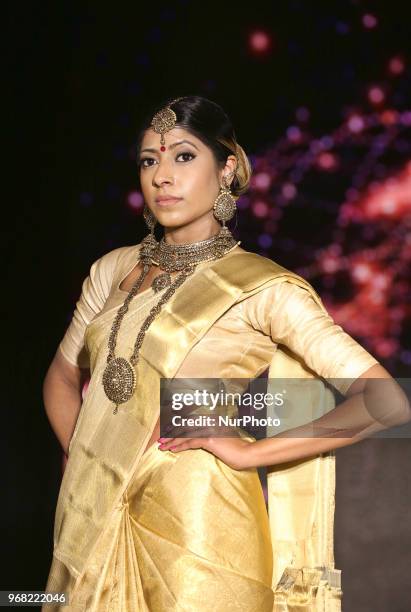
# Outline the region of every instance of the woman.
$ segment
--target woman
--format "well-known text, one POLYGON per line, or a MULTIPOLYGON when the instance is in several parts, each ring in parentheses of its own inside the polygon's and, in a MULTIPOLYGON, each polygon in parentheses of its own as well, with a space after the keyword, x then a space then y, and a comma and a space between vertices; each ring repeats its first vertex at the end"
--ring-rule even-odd
MULTIPOLYGON (((236 437, 160 438, 159 408, 160 378, 196 378, 253 379, 269 368, 269 375, 334 378, 347 400, 331 413, 341 417, 341 409, 359 411, 367 379, 382 378, 391 381, 399 399, 389 425, 408 419, 409 410, 388 373, 379 362, 331 320, 314 289, 304 279, 264 257, 243 250, 224 224, 234 215, 236 199, 247 189, 251 171, 245 152, 236 141, 231 122, 219 106, 199 96, 189 96, 170 101, 144 122, 138 142, 138 164, 149 234, 139 245, 116 249, 95 261, 85 282, 72 321, 56 353, 44 383, 44 401, 49 420, 68 457, 56 511, 54 555, 46 590, 68 593, 70 610, 152 611, 203 610, 272 611, 296 603, 311 605, 327 586, 334 610, 339 606, 338 584, 331 594, 333 565, 332 536, 328 528, 332 517, 332 449, 352 443, 371 430, 370 418, 364 417, 346 438, 304 436, 304 420, 300 422, 301 438, 287 437, 286 433, 258 441, 247 435, 236 437), (273 497, 269 499, 271 528, 257 471, 258 466, 273 466, 273 497), (295 475, 304 475, 305 498, 296 504, 295 475), (83 403, 81 399, 82 372, 90 367, 90 383, 83 403), (308 536, 297 526, 306 522, 306 507, 312 509, 308 536), (164 236, 158 244, 153 232, 156 222, 164 226, 164 236), (328 503, 326 516, 320 517, 323 502, 328 503)), ((335 423, 325 420, 322 425, 336 431, 335 423)))

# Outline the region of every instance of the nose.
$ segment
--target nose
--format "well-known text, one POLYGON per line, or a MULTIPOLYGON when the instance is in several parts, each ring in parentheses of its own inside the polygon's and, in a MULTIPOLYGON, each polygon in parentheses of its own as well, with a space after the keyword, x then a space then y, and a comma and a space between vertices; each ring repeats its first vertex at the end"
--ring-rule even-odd
POLYGON ((164 184, 174 184, 174 178, 170 166, 164 159, 157 166, 156 170, 153 174, 153 186, 160 187, 164 184))

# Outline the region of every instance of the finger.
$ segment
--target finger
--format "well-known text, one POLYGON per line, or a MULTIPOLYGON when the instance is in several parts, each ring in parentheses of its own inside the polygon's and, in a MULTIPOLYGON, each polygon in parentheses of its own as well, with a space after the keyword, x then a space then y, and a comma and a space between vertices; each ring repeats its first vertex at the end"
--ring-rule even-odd
POLYGON ((161 444, 158 448, 161 450, 173 450, 178 447, 181 450, 183 450, 182 446, 184 446, 184 449, 191 448, 197 448, 201 446, 201 440, 194 439, 188 438, 173 438, 161 444))
POLYGON ((179 452, 184 450, 201 448, 201 441, 197 439, 183 439, 183 441, 179 443, 176 443, 169 448, 170 451, 175 452, 179 452))
POLYGON ((177 438, 159 438, 158 440, 159 444, 158 448, 161 450, 168 450, 170 446, 172 446, 176 439, 177 438))
POLYGON ((173 447, 177 446, 184 442, 188 442, 192 439, 188 438, 168 438, 163 442, 159 445, 160 450, 170 450, 172 446, 173 447))

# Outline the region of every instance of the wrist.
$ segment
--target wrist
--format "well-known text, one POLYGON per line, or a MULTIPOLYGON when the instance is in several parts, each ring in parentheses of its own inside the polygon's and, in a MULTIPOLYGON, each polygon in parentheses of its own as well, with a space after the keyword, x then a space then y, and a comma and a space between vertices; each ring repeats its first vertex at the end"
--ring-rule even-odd
POLYGON ((248 451, 247 462, 250 467, 258 468, 259 467, 265 467, 276 463, 275 457, 275 453, 274 449, 275 443, 272 438, 265 438, 260 440, 257 440, 250 444, 248 451))
POLYGON ((246 465, 245 468, 256 468, 261 467, 267 465, 264 461, 264 446, 265 445, 261 444, 267 440, 254 440, 256 441, 250 442, 246 450, 246 454, 245 461, 246 465))

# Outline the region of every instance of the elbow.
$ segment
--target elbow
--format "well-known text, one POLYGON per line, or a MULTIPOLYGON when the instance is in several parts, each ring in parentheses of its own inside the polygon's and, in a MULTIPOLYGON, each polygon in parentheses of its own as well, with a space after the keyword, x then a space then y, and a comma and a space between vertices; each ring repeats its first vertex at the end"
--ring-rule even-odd
POLYGON ((400 386, 395 380, 395 390, 393 394, 394 398, 393 403, 396 409, 395 408, 394 414, 397 422, 396 423, 397 426, 402 425, 408 423, 411 419, 411 407, 409 399, 404 391, 400 386))
POLYGON ((397 416, 398 420, 397 424, 398 426, 403 425, 411 421, 411 405, 404 392, 404 396, 400 410, 398 410, 398 414, 397 416))
POLYGON ((380 423, 384 428, 388 428, 403 425, 407 423, 411 420, 411 406, 406 394, 402 388, 393 377, 389 376, 382 378, 370 378, 366 380, 366 385, 363 392, 364 402, 368 412, 375 422, 380 423))
POLYGON ((405 393, 400 386, 396 384, 397 385, 395 390, 392 394, 392 400, 390 403, 390 408, 387 412, 387 427, 394 427, 401 426, 411 421, 411 405, 405 393))

